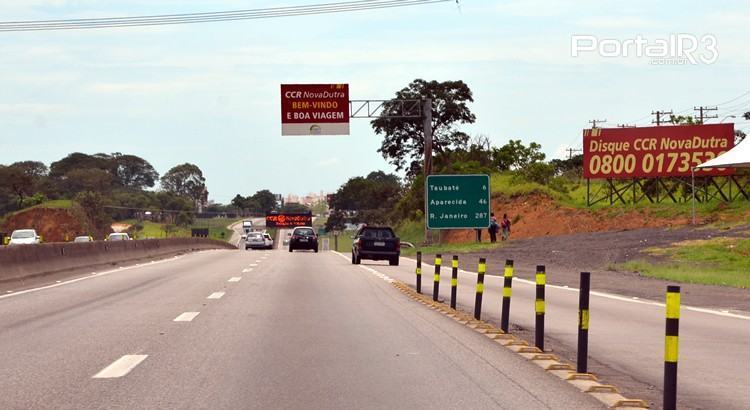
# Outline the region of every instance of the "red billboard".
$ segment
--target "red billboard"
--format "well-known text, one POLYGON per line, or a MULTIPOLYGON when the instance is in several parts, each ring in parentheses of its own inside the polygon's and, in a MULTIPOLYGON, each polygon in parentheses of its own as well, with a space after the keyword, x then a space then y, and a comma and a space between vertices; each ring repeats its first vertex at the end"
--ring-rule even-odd
POLYGON ((312 226, 312 213, 270 213, 266 215, 266 227, 291 228, 301 226, 312 226))
POLYGON ((281 84, 281 107, 282 135, 349 135, 349 97, 348 84, 281 84))
MULTIPOLYGON (((690 176, 692 168, 729 150, 734 146, 734 124, 710 124, 703 125, 667 126, 632 128, 601 128, 585 129, 583 133, 584 167, 583 172, 584 178, 597 179, 616 179, 690 176)), ((733 169, 715 169, 695 170, 695 176, 716 176, 733 174, 733 169)))

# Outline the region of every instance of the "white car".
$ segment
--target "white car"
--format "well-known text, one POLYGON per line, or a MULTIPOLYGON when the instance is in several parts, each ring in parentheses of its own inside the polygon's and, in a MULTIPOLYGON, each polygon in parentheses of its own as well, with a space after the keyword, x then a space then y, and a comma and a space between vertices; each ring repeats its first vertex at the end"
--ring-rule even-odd
POLYGON ((36 244, 41 243, 41 238, 34 229, 20 229, 12 232, 8 245, 36 244))
POLYGON ((75 243, 89 242, 93 242, 93 238, 90 236, 78 236, 72 241, 75 243))
POLYGON ((131 240, 131 239, 127 233, 112 233, 108 235, 107 241, 126 241, 131 240))
POLYGON ((273 240, 269 234, 265 232, 256 232, 258 231, 248 233, 245 242, 245 249, 273 249, 273 240))

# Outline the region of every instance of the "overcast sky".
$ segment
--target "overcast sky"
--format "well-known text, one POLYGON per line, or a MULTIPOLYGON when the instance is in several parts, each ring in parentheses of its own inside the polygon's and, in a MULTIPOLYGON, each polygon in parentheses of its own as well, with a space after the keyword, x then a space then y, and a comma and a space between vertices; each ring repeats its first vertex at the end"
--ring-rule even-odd
MULTIPOLYGON (((376 151, 381 142, 364 119, 352 120, 351 135, 332 137, 281 137, 279 83, 349 83, 351 99, 385 99, 416 78, 465 81, 474 92, 476 123, 464 129, 472 135, 485 134, 499 145, 511 138, 540 142, 549 157, 559 157, 568 146, 580 147, 581 131, 590 119, 607 119, 612 127, 620 123, 649 124, 652 109, 671 109, 691 114, 693 105, 715 105, 748 92, 750 6, 747 1, 624 1, 461 0, 460 7, 451 2, 417 7, 355 13, 161 27, 52 32, 0 33, 0 164, 29 159, 51 162, 71 152, 121 152, 139 155, 151 162, 161 174, 179 163, 194 162, 204 171, 212 200, 227 203, 236 193, 247 194, 266 188, 282 194, 333 191, 348 178, 375 170, 393 170, 376 151), (655 64, 649 56, 603 57, 594 52, 571 56, 571 38, 575 35, 592 35, 599 39, 629 40, 641 36, 650 42, 677 34, 714 35, 718 57, 712 64, 655 64)), ((277 6, 279 1, 201 0, 8 0, 0 2, 0 20, 54 19, 216 11, 277 6)), ((750 109, 749 94, 720 107, 720 117, 750 109)), ((320 2, 313 0, 284 0, 286 6, 320 2)), ((701 46, 696 55, 708 57, 711 51, 701 46)))

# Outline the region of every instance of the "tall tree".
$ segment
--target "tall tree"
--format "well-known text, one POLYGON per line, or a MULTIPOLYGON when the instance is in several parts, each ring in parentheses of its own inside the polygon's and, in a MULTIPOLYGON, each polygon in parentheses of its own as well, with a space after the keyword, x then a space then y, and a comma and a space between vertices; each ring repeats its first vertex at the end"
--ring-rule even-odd
MULTIPOLYGON (((406 87, 396 93, 395 99, 432 99, 432 123, 433 151, 441 155, 447 148, 464 146, 470 138, 467 134, 458 130, 457 125, 475 122, 475 116, 468 107, 468 103, 473 102, 472 91, 463 81, 447 81, 443 82, 415 79, 406 87)), ((376 134, 385 136, 378 152, 399 170, 407 170, 407 175, 412 176, 420 174, 423 164, 424 141, 423 122, 421 118, 387 118, 385 114, 394 113, 398 108, 394 105, 385 105, 383 116, 372 121, 371 124, 376 134)))
POLYGON ((201 170, 197 165, 186 163, 174 167, 167 172, 161 179, 161 186, 164 191, 172 193, 192 199, 194 201, 200 201, 204 196, 206 190, 205 179, 201 170))
POLYGON ((258 207, 257 211, 263 213, 271 211, 275 209, 277 205, 276 200, 276 196, 270 191, 266 189, 258 191, 249 199, 257 204, 256 206, 258 207))
POLYGON ((113 169, 118 182, 122 186, 127 188, 140 189, 149 188, 154 186, 159 177, 158 173, 149 162, 144 159, 134 155, 115 153, 112 156, 114 164, 113 169))
POLYGON ((543 161, 545 158, 545 154, 541 152, 541 145, 532 141, 527 148, 520 140, 511 140, 500 148, 493 148, 493 156, 494 164, 498 170, 503 171, 523 168, 532 163, 543 161))
POLYGON ((29 196, 33 195, 34 183, 34 179, 21 168, 14 166, 0 166, 0 185, 10 192, 12 192, 16 199, 17 207, 21 207, 25 198, 29 196))
POLYGON ((96 169, 112 171, 112 156, 103 153, 92 155, 77 152, 70 154, 64 158, 51 164, 49 174, 53 178, 64 178, 65 174, 76 169, 96 169))

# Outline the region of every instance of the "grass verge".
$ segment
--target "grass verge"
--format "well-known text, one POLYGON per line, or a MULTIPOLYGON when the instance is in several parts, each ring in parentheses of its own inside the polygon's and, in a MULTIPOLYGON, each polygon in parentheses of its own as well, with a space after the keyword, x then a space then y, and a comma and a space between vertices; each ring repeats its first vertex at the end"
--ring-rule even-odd
POLYGON ((665 256, 667 260, 663 263, 638 260, 612 266, 613 269, 638 272, 645 276, 678 282, 746 288, 750 287, 750 239, 740 238, 715 238, 707 240, 680 242, 669 248, 652 248, 646 251, 653 255, 665 256))

